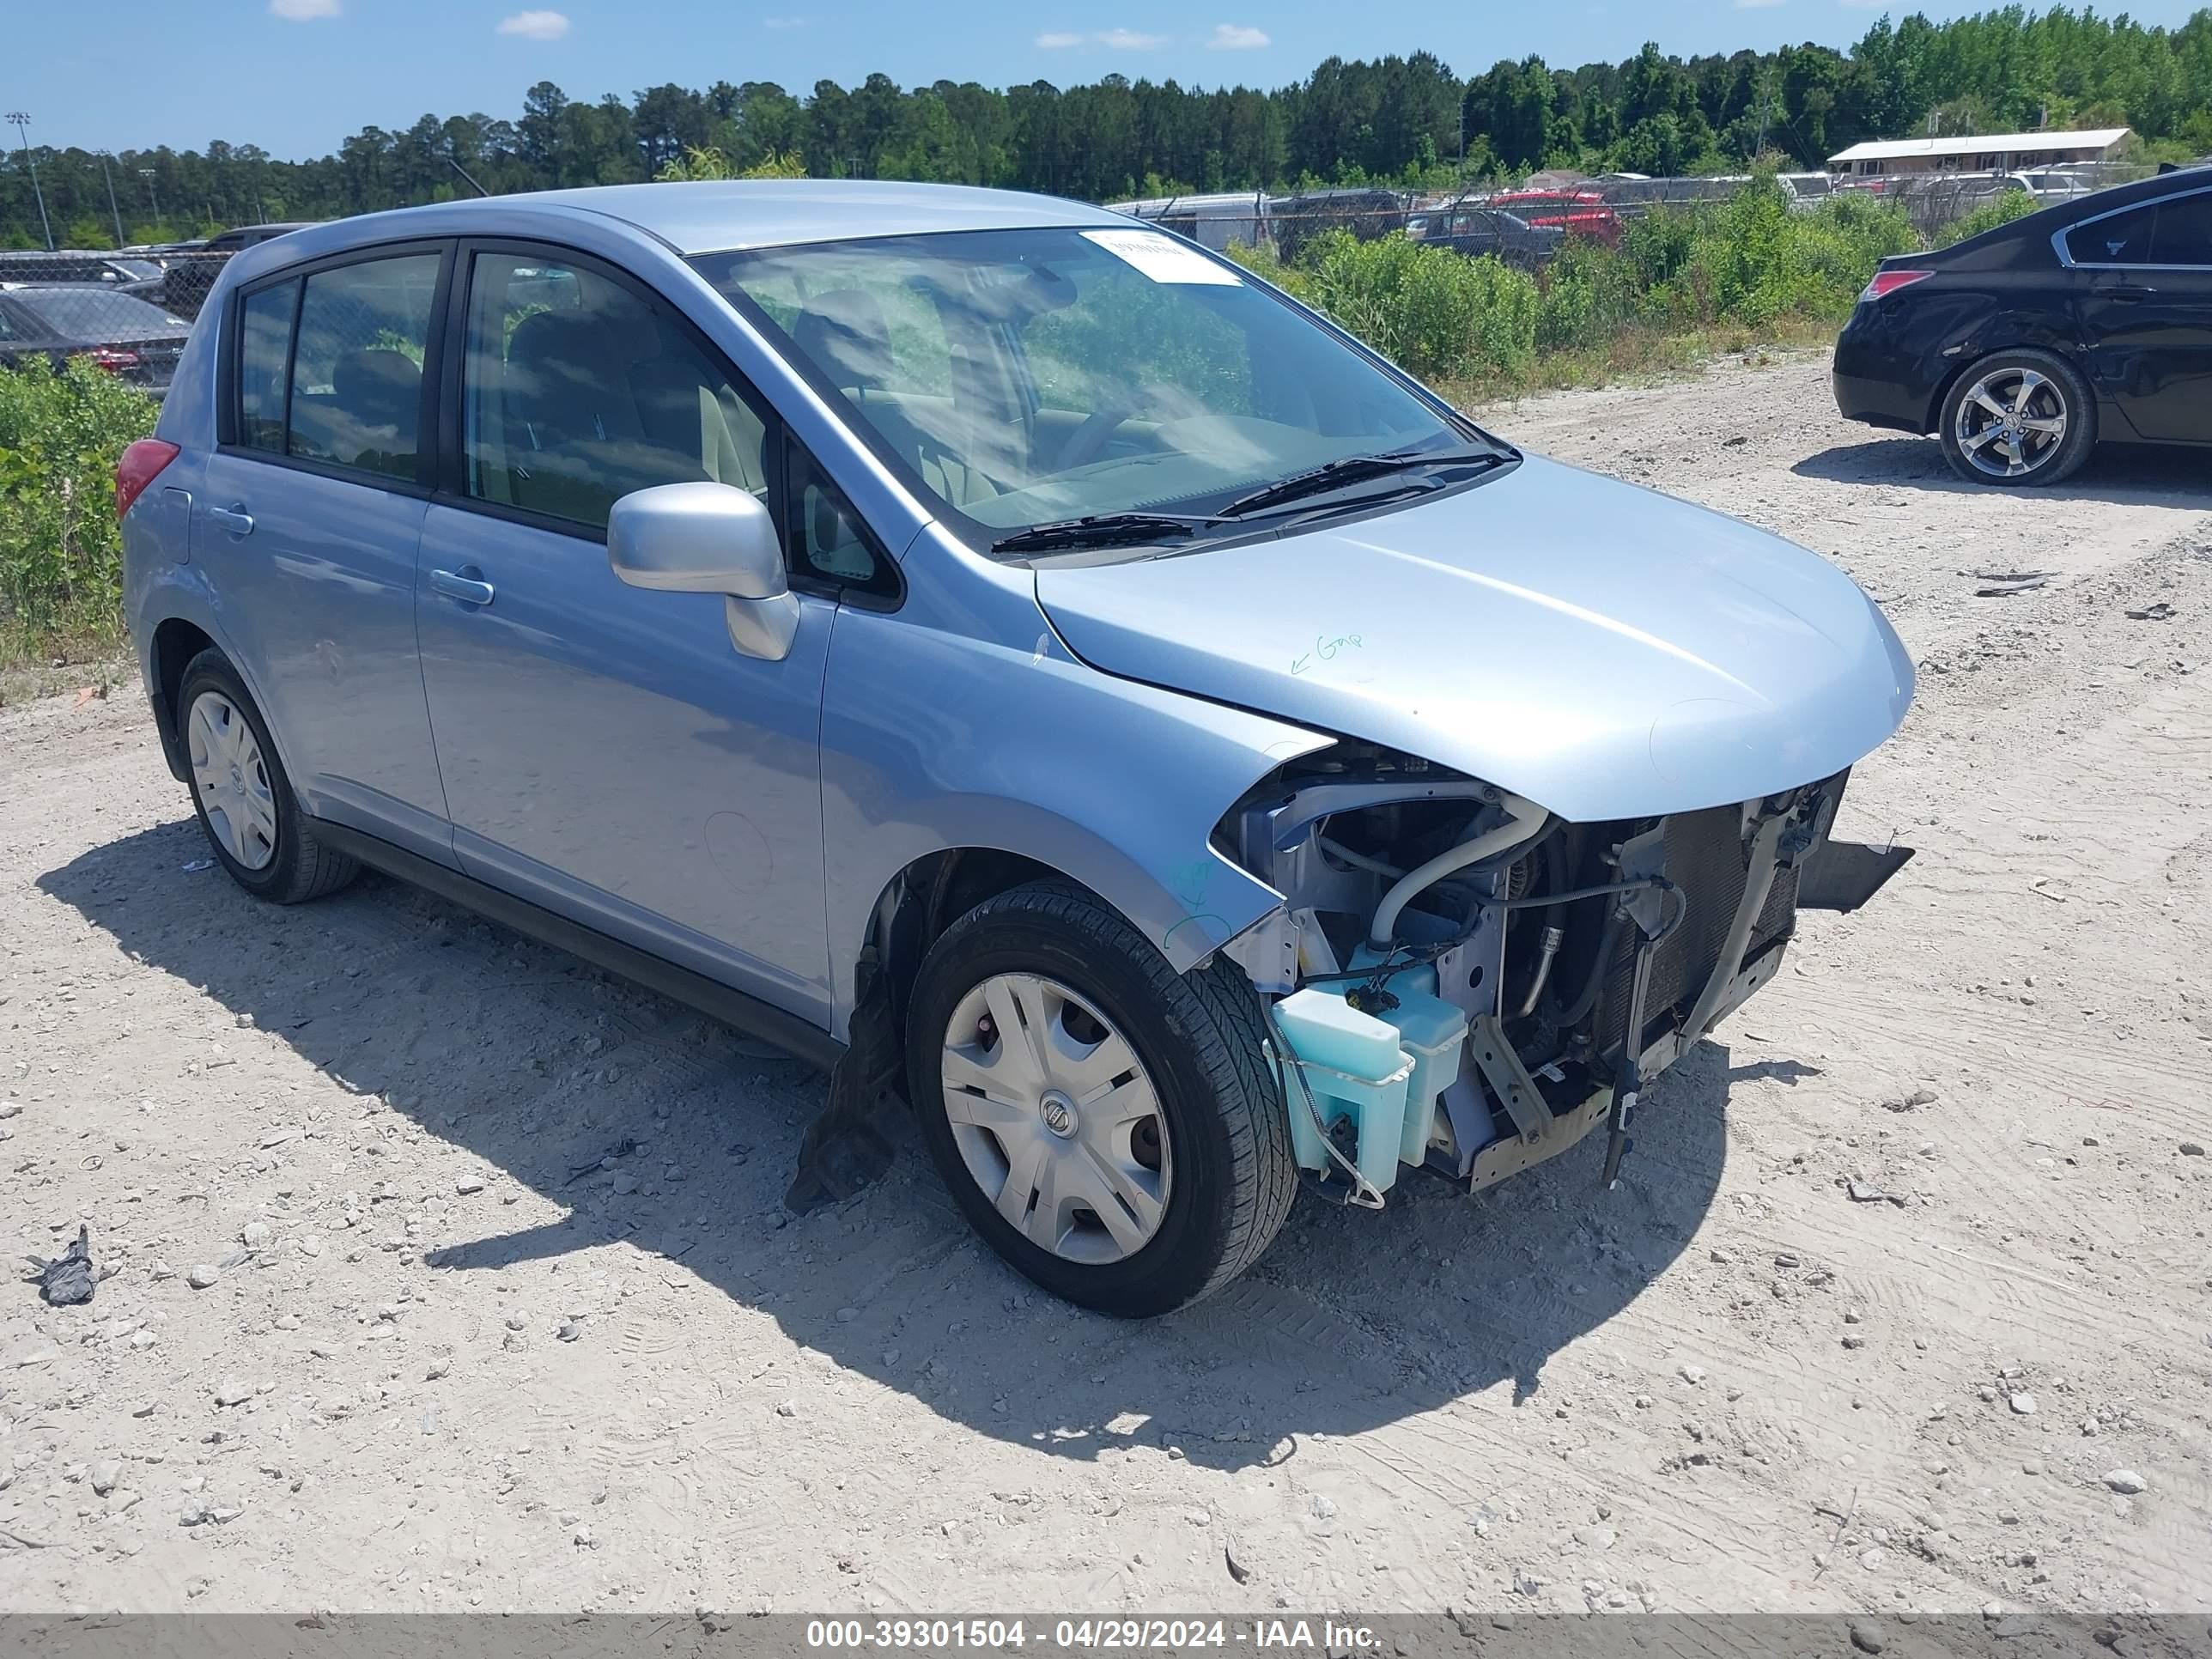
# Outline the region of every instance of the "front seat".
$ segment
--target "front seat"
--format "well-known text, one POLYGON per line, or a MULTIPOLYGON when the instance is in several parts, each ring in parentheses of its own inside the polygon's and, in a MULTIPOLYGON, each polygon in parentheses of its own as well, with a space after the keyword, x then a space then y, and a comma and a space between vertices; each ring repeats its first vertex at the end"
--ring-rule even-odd
POLYGON ((639 489, 665 483, 699 481, 708 477, 696 434, 687 447, 670 447, 646 430, 633 378, 641 365, 659 356, 660 344, 650 319, 640 307, 615 307, 535 313, 517 325, 508 343, 504 387, 510 487, 514 505, 586 523, 604 523, 616 499, 639 489))
MULTIPOLYGON (((975 453, 972 434, 963 432, 954 448, 923 427, 898 393, 884 390, 895 377, 896 365, 890 324, 879 300, 863 290, 847 289, 829 291, 813 298, 795 319, 792 330, 794 344, 841 391, 849 392, 864 418, 929 487, 957 505, 995 491, 958 456, 975 453)), ((939 398, 917 400, 935 418, 965 424, 961 411, 939 398)))

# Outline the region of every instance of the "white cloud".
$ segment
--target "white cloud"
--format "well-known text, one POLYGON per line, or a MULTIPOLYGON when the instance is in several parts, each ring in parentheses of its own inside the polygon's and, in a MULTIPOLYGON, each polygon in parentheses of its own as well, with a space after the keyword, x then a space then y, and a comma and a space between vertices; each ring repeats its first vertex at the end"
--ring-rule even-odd
MULTIPOLYGON (((1270 37, 1258 27, 1223 23, 1216 26, 1213 34, 1206 43, 1210 49, 1235 51, 1265 48, 1271 44, 1270 37)), ((1779 0, 1739 0, 1739 3, 1779 3, 1779 0)))
MULTIPOLYGON (((1786 0, 1734 0, 1736 9, 1765 9, 1779 6, 1784 3, 1786 0)), ((1867 0, 1867 3, 1875 3, 1876 0, 1867 0)), ((1887 0, 1881 0, 1885 4, 1887 0)))
POLYGON ((339 0, 270 0, 269 10, 271 15, 286 21, 304 21, 330 19, 338 15, 341 9, 339 0))
POLYGON ((787 30, 806 27, 809 19, 798 15, 768 16, 763 20, 763 26, 771 30, 787 30))
POLYGON ((1034 39, 1036 46, 1048 50, 1064 50, 1093 45, 1111 51, 1134 52, 1151 51, 1166 44, 1168 36, 1142 33, 1121 27, 1088 33, 1060 31, 1042 33, 1034 39))
POLYGON ((544 9, 528 9, 502 18, 497 26, 496 33, 516 36, 539 41, 550 41, 563 38, 569 31, 570 21, 567 15, 558 11, 544 9))

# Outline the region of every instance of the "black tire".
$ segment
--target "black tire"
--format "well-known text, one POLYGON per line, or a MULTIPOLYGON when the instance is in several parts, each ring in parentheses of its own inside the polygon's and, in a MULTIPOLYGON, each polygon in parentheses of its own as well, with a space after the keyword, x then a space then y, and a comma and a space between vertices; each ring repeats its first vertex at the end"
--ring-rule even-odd
POLYGON ((231 854, 210 822, 208 804, 197 787, 192 787, 194 810, 215 858, 239 885, 254 896, 283 904, 299 903, 326 896, 349 884, 360 872, 356 860, 323 846, 313 834, 310 819, 299 805, 264 717, 231 664, 220 651, 210 647, 192 658, 179 684, 174 714, 188 754, 191 740, 189 722, 196 702, 204 692, 217 692, 243 716, 260 751, 276 824, 273 856, 259 869, 247 867, 231 854))
POLYGON ((1280 1087, 1264 1053, 1264 1012, 1249 979, 1224 958, 1182 975, 1127 921, 1092 896, 1063 883, 1036 883, 987 900, 953 922, 927 953, 911 1002, 907 1040, 911 1092, 922 1135, 943 1177, 977 1231, 1014 1267, 1058 1297, 1112 1316, 1142 1318, 1165 1313, 1218 1290, 1257 1261, 1287 1217, 1298 1185, 1280 1087), (1006 973, 1040 975, 1058 981, 1092 1005, 1129 1042, 1152 1081, 1173 1152, 1174 1175, 1158 1232, 1133 1253, 1109 1264, 1070 1261, 1033 1242, 1002 1217, 964 1163, 945 1110, 940 1064, 945 1031, 961 1001, 988 977, 1006 973))
MULTIPOLYGON (((2075 474, 2089 456, 2097 441, 2097 408, 2092 390, 2078 370, 2062 356, 2041 349, 2027 348, 1996 353, 1975 362, 1958 376, 1942 402, 1937 433, 1946 458, 1957 475, 1972 483, 2003 487, 2029 487, 2055 484, 2075 474), (2045 384, 2031 400, 2030 413, 2047 420, 2053 407, 2064 417, 2064 434, 2039 450, 2024 450, 2024 471, 1993 471, 1978 463, 1960 428, 1997 423, 1996 416, 1978 402, 1968 407, 1977 390, 1995 379, 2002 386, 2007 376, 2025 373, 2041 376, 2045 384)), ((2000 405, 2011 400, 2000 395, 2000 405)))

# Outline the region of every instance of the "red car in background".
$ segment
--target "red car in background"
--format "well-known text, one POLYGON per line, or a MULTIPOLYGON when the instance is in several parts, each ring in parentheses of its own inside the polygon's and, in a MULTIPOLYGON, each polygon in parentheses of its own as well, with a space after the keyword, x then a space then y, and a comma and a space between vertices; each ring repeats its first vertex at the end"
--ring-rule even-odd
POLYGON ((1571 188, 1538 188, 1507 191, 1490 196, 1486 205, 1510 210, 1532 226, 1555 227, 1570 234, 1585 235, 1611 246, 1618 246, 1621 234, 1621 220, 1598 191, 1571 188))

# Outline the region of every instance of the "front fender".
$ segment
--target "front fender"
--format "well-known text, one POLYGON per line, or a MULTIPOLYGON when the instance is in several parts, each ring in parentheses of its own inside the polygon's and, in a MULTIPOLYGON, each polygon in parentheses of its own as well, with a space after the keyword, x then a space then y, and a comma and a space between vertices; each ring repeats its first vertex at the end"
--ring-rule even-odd
POLYGON ((915 617, 849 609, 840 614, 831 643, 822 744, 826 905, 833 993, 833 1035, 844 1036, 852 1009, 854 969, 877 902, 888 884, 917 859, 951 848, 994 848, 1038 860, 1090 888, 1122 913, 1182 972, 1281 903, 1281 896, 1217 854, 1207 843, 1212 828, 1245 788, 1284 762, 1334 740, 1301 727, 1109 676, 1075 660, 1039 619, 1035 643, 1019 648, 932 627, 915 617))

